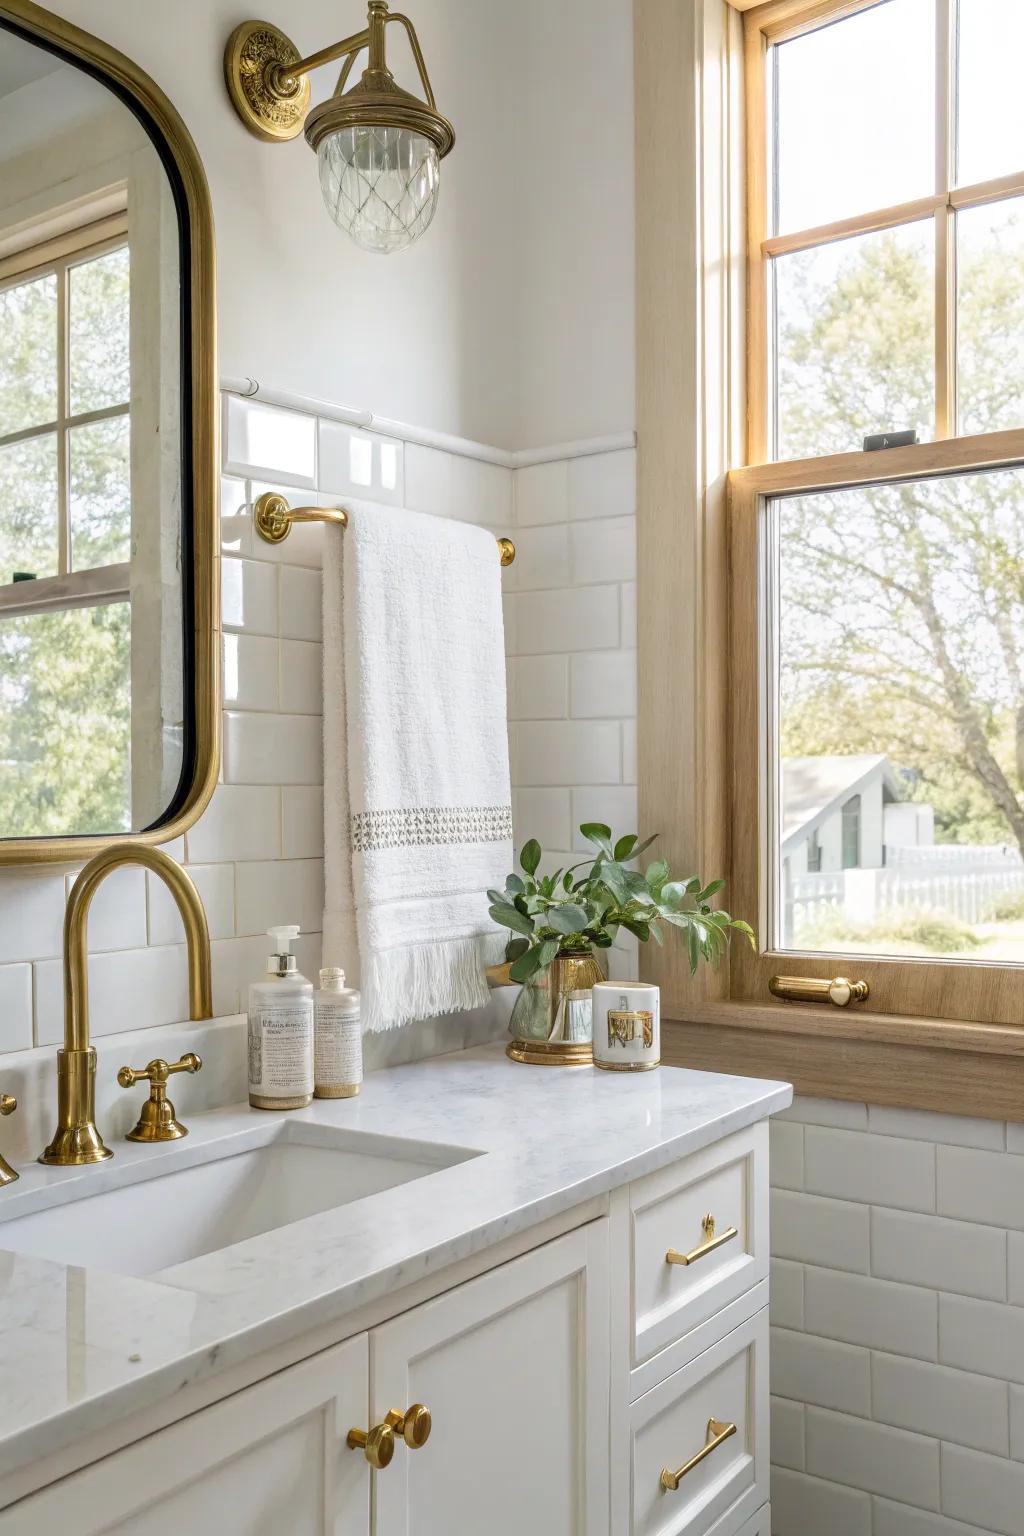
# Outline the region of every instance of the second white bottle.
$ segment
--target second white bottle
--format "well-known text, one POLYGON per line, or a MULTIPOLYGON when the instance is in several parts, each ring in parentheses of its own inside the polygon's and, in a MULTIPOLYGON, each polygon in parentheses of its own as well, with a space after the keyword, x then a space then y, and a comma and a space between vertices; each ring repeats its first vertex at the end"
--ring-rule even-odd
POLYGON ((267 979, 250 985, 248 1017, 249 1103, 260 1109, 281 1110, 305 1107, 312 1102, 314 1083, 313 1056, 313 984, 298 972, 295 956, 289 950, 300 929, 293 925, 268 929, 274 952, 267 958, 267 979))

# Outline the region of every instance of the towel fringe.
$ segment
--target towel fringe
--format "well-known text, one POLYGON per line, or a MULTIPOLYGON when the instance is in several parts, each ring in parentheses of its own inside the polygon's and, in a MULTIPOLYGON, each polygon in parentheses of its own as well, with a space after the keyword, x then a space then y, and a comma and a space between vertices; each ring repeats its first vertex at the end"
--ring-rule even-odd
POLYGON ((505 953, 505 934, 494 933, 373 953, 368 970, 364 963, 364 1032, 384 1032, 413 1021, 487 1006, 490 995, 484 972, 487 966, 499 962, 505 953))

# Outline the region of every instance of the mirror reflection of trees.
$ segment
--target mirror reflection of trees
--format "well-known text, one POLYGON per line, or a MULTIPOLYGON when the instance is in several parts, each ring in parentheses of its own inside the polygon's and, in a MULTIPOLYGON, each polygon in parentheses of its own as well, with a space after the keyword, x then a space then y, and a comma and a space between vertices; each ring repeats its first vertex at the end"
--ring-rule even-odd
MULTIPOLYGON (((128 601, 0 617, 0 828, 9 836, 65 835, 79 831, 120 832, 131 830, 131 609, 128 601)), ((131 556, 130 419, 125 413, 71 427, 67 435, 68 566, 73 572, 127 562, 131 556)), ((126 246, 71 268, 69 273, 68 360, 71 410, 96 411, 129 404, 129 260, 126 246)), ((54 422, 57 415, 57 280, 53 275, 10 287, 0 295, 0 435, 54 422)), ((53 429, 0 447, 0 587, 12 583, 15 574, 39 578, 57 575, 60 519, 58 434, 53 429)), ((32 581, 19 581, 12 592, 30 601, 32 581)))
MULTIPOLYGON (((947 878, 919 891, 912 912, 951 919, 947 926, 908 921, 906 907, 852 914, 822 907, 805 913, 792 942, 884 952, 955 953, 1024 960, 1024 623, 1024 470, 1010 470, 791 498, 779 504, 781 560, 781 748, 783 759, 886 754, 901 799, 932 808, 935 847, 919 856, 920 869, 973 871, 981 898, 965 906, 947 878), (985 861, 1007 877, 983 897, 985 861)), ((780 434, 788 457, 858 448, 865 433, 931 421, 933 413, 933 281, 925 238, 896 230, 837 248, 831 282, 815 283, 811 259, 779 312, 780 434)), ((1024 424, 1024 217, 1014 203, 964 225, 959 254, 959 403, 962 429, 980 433, 1024 424)))

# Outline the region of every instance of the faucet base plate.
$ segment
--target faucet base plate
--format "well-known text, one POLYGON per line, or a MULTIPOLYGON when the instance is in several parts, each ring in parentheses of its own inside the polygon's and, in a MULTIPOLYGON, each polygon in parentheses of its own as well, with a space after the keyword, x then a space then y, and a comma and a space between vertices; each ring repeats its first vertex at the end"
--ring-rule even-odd
POLYGON ((100 1162, 113 1156, 113 1152, 105 1146, 94 1123, 80 1126, 60 1129, 38 1160, 42 1164, 50 1166, 80 1166, 100 1162))

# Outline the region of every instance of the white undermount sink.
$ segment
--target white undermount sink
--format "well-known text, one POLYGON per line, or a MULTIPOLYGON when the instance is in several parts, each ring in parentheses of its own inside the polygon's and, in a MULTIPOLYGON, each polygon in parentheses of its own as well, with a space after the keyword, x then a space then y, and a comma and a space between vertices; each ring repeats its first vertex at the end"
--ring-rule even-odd
MULTIPOLYGON (((474 1151, 352 1131, 310 1121, 277 1121, 245 1133, 199 1143, 182 1141, 153 1158, 149 1148, 132 1160, 122 1158, 76 1173, 74 1194, 4 1220, 0 1210, 0 1249, 130 1276, 150 1276, 258 1235, 428 1175, 477 1155, 474 1151)), ((44 1199, 57 1191, 39 1191, 44 1199)))

